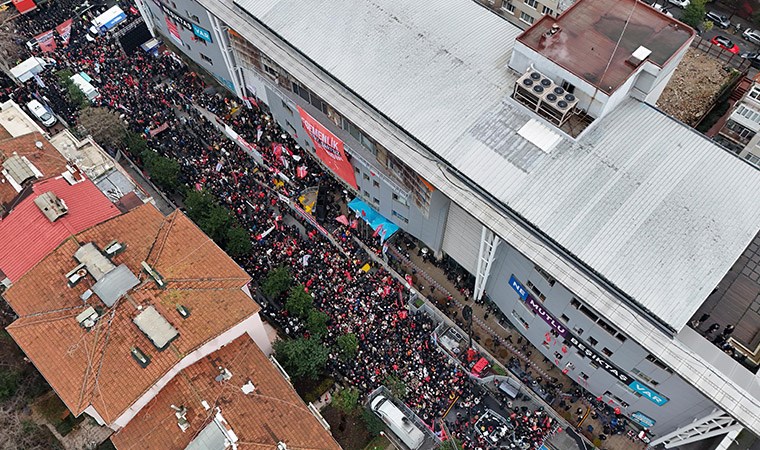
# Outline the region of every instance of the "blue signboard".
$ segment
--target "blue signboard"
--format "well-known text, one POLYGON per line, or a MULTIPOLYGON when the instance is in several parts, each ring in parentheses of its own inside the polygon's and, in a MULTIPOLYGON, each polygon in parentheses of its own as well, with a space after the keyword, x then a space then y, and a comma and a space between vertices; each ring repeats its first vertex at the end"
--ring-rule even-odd
POLYGON ((669 399, 661 395, 655 391, 648 387, 642 384, 635 380, 633 380, 628 386, 635 392, 646 398, 659 406, 663 405, 669 401, 669 399))
POLYGON ((655 425, 656 421, 650 418, 639 411, 638 411, 630 415, 631 419, 646 428, 651 428, 655 425))
POLYGON ((101 31, 106 31, 111 29, 123 21, 126 20, 126 15, 122 12, 105 23, 101 26, 101 31))
POLYGON ((512 275, 509 281, 510 286, 515 290, 523 301, 527 300, 528 294, 527 290, 522 286, 522 284, 514 277, 516 276, 512 275))
POLYGON ((209 31, 205 29, 194 24, 192 24, 192 30, 195 35, 196 36, 201 39, 207 42, 211 43, 212 41, 211 35, 209 31))

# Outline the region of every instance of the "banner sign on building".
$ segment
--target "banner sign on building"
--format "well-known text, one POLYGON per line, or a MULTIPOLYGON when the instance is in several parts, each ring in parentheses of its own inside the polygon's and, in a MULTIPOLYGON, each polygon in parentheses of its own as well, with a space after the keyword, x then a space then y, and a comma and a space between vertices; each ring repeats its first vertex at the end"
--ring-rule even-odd
POLYGON ((550 314, 546 310, 540 302, 535 300, 536 299, 529 295, 525 301, 527 306, 540 317, 563 338, 567 338, 568 332, 563 323, 555 318, 550 314))
POLYGON ((357 186, 353 168, 347 158, 343 146, 343 142, 299 106, 298 109, 302 122, 302 126, 313 142, 316 149, 317 156, 335 173, 356 190, 357 186))
POLYGON ((659 406, 663 405, 669 401, 669 399, 661 395, 655 391, 648 387, 635 380, 632 380, 628 387, 638 394, 645 398, 646 398, 659 406))
POLYGON ((54 30, 50 30, 35 36, 35 39, 39 46, 42 52, 51 52, 55 50, 57 46, 54 37, 54 30))
POLYGON ((646 428, 651 428, 655 425, 656 421, 650 418, 639 411, 638 411, 630 415, 631 419, 646 428))
POLYGON ((32 0, 13 0, 14 5, 20 14, 24 14, 33 10, 36 9, 36 3, 32 0))
POLYGON ((193 33, 199 38, 207 42, 211 43, 212 41, 211 35, 209 31, 205 29, 194 24, 191 24, 193 33))
POLYGON ((510 286, 517 292, 520 298, 524 301, 527 299, 528 293, 522 284, 517 280, 513 274, 510 278, 509 281, 510 286))
POLYGON ((569 335, 569 341, 572 345, 572 346, 580 350, 582 355, 591 359, 594 363, 619 380, 627 385, 633 381, 634 381, 626 372, 608 361, 602 356, 589 347, 579 339, 572 335, 569 335))
POLYGON ((160 6, 162 10, 166 16, 172 19, 179 25, 187 30, 192 31, 192 26, 191 22, 181 16, 174 11, 162 4, 160 6))
POLYGON ((56 27, 56 31, 59 35, 61 39, 64 46, 67 46, 69 43, 72 29, 73 19, 69 19, 56 27))
POLYGON ((170 19, 169 17, 165 17, 165 19, 169 32, 174 40, 177 42, 180 47, 183 46, 183 43, 177 27, 170 19))

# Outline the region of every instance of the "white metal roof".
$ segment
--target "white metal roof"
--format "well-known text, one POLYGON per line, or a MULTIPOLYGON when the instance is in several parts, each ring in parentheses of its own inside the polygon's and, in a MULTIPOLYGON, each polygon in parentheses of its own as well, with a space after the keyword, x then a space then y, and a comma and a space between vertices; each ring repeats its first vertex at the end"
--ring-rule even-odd
POLYGON ((393 0, 316 0, 307 8, 298 0, 239 0, 238 4, 411 134, 675 329, 681 330, 760 228, 759 173, 689 128, 637 101, 629 101, 575 142, 565 136, 546 153, 518 132, 536 117, 508 98, 517 76, 506 68, 519 29, 468 0, 409 2, 393 0))

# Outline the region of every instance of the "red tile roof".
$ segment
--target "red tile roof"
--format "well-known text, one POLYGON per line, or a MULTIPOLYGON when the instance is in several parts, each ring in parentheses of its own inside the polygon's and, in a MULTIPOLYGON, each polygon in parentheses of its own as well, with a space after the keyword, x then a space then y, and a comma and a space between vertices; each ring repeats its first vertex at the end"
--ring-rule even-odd
POLYGON ((120 431, 111 438, 117 450, 138 450, 147 449, 180 450, 186 447, 212 419, 218 406, 223 417, 237 437, 238 450, 277 448, 278 441, 284 442, 289 449, 341 449, 328 431, 323 428, 291 386, 248 336, 244 335, 184 370, 178 375, 120 431), (170 405, 187 407, 188 429, 183 433, 178 426, 175 411, 170 405), (230 371, 233 377, 222 382, 215 381, 220 366, 230 371), (254 393, 246 394, 240 388, 250 380, 255 388, 254 393), (211 409, 205 410, 201 401, 206 401, 211 409))
MULTIPOLYGON (((39 133, 31 133, 18 137, 4 140, 0 139, 0 167, 5 159, 10 157, 15 153, 20 157, 26 157, 43 175, 42 179, 59 176, 66 170, 67 160, 39 133), (37 148, 37 142, 42 142, 42 148, 37 148)), ((17 195, 15 189, 6 181, 4 176, 0 173, 0 205, 7 204, 11 202, 17 195)))
POLYGON ((249 276, 181 212, 176 211, 166 218, 151 204, 146 204, 67 239, 5 292, 4 296, 19 317, 7 330, 73 413, 78 416, 91 404, 107 423, 112 423, 185 356, 256 313, 260 308, 242 289, 250 280, 249 276), (92 243, 102 250, 115 239, 127 248, 110 259, 116 265, 125 264, 142 282, 109 309, 94 294, 85 302, 80 297, 95 282, 89 276, 73 287, 68 287, 65 275, 77 265, 72 255, 82 244, 92 243), (132 321, 142 309, 152 305, 180 334, 164 351, 159 351, 132 321), (100 309, 101 318, 91 330, 87 331, 77 323, 76 316, 90 306, 100 309), (165 284, 162 289, 143 271, 141 264, 144 260, 162 276, 165 284), (131 357, 131 347, 138 347, 152 359, 145 369, 131 357), (190 316, 183 320, 176 308, 179 304, 190 310, 190 316))
POLYGON ((118 215, 120 211, 89 179, 71 186, 65 179, 59 177, 39 182, 33 185, 33 193, 19 203, 4 220, 0 220, 0 269, 14 283, 30 269, 64 241, 68 237, 118 215), (34 203, 34 199, 46 192, 52 192, 66 203, 68 210, 67 214, 51 223, 34 203))

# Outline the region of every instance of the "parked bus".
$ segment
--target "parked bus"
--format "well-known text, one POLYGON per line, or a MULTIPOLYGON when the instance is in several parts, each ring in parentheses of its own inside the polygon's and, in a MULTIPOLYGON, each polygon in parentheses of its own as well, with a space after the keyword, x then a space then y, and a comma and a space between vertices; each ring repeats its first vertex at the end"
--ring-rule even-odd
POLYGON ((425 437, 424 433, 389 399, 383 395, 378 395, 370 404, 372 411, 376 413, 397 437, 411 450, 416 450, 423 444, 425 437))
POLYGON ((91 22, 92 26, 90 26, 88 40, 94 40, 94 38, 112 29, 122 22, 126 20, 127 17, 123 10, 118 6, 114 6, 109 9, 95 18, 91 22))

